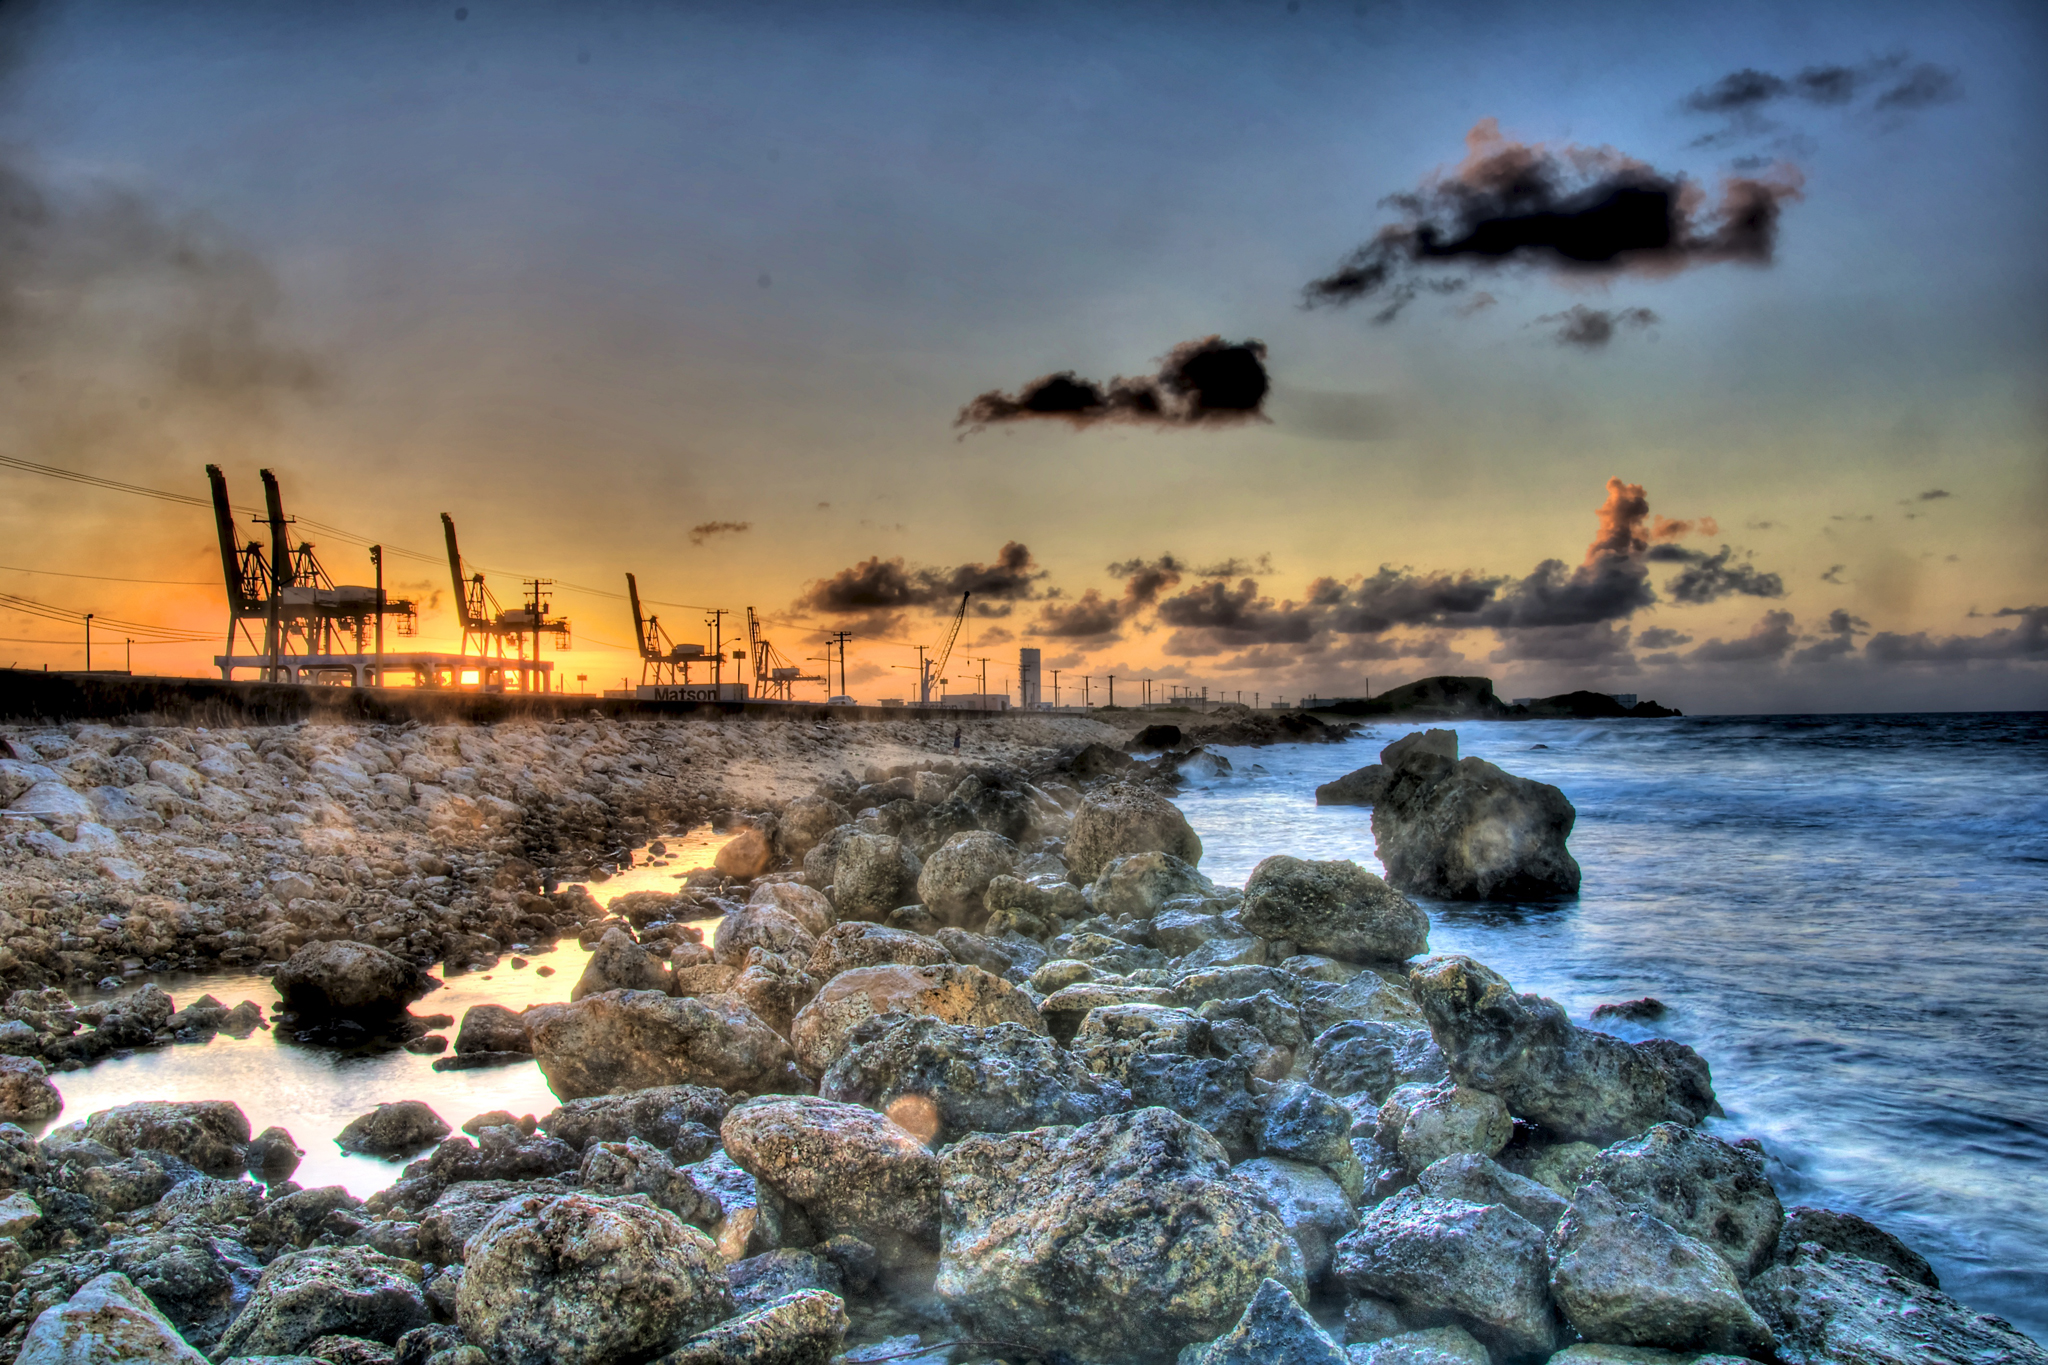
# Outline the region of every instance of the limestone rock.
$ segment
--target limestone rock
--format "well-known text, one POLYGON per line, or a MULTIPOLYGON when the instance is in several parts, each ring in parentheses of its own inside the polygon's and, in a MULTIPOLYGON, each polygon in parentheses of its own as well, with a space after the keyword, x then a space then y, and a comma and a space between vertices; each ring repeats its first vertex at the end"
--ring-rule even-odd
POLYGON ((1392 884, 1406 891, 1450 899, 1521 899, 1576 894, 1582 873, 1566 846, 1577 813, 1557 787, 1512 775, 1476 757, 1457 760, 1453 732, 1432 732, 1450 736, 1450 754, 1437 745, 1390 745, 1381 755, 1387 770, 1371 816, 1378 854, 1392 884))
POLYGON ((799 1211, 818 1241, 845 1233, 876 1247, 891 1261, 936 1251, 939 1234, 939 1162, 918 1137, 887 1117, 856 1105, 819 1098, 796 1096, 748 1101, 732 1109, 720 1132, 731 1159, 799 1211))
POLYGON ((596 1142, 585 1148, 577 1182, 591 1193, 616 1196, 644 1195, 657 1206, 698 1227, 714 1227, 723 1215, 722 1204, 700 1189, 669 1155, 639 1138, 631 1136, 622 1142, 596 1142))
POLYGON ((203 1365, 208 1358, 188 1345, 150 1299, 120 1273, 107 1273, 90 1280, 60 1305, 43 1310, 31 1326, 16 1358, 17 1365, 203 1365))
POLYGON ((1506 1207, 1435 1198, 1410 1187, 1361 1214, 1360 1226, 1337 1244, 1335 1272, 1350 1290, 1385 1300, 1431 1321, 1450 1319, 1496 1351, 1511 1357, 1547 1353, 1557 1345, 1556 1324, 1548 1287, 1549 1268, 1543 1232, 1506 1207))
POLYGON ((721 847, 714 858, 713 867, 723 875, 739 880, 750 880, 769 871, 774 861, 772 842, 767 832, 757 827, 748 827, 740 831, 721 847))
POLYGON ((1188 1348, 1179 1355, 1178 1365, 1347 1365, 1347 1357, 1281 1283, 1270 1278, 1263 1281, 1233 1330, 1204 1346, 1188 1348))
POLYGON ((727 1316, 730 1306, 725 1270, 710 1239, 666 1211, 628 1200, 574 1194, 531 1197, 506 1204, 471 1240, 458 1298, 458 1318, 465 1335, 499 1365, 600 1365, 643 1360, 672 1349, 727 1316))
POLYGON ((760 1092, 783 1084, 790 1058, 789 1045, 745 1006, 726 996, 675 998, 651 991, 611 991, 571 1003, 536 1007, 527 1014, 534 1053, 552 1091, 565 1100, 649 1087, 694 1084, 760 1092))
POLYGON ((1891 1233, 1855 1215, 1803 1205, 1789 1209, 1778 1239, 1778 1259, 1789 1260, 1803 1243, 1816 1243, 1830 1252, 1857 1257, 1883 1265, 1929 1288, 1940 1288, 1938 1278, 1926 1260, 1891 1233))
POLYGON ((1513 1123, 1507 1109, 1497 1096, 1446 1081, 1432 1086, 1405 1086, 1397 1089, 1380 1109, 1377 1135, 1381 1145, 1396 1152, 1406 1170, 1419 1172, 1445 1157, 1469 1152, 1490 1158, 1500 1152, 1513 1136, 1513 1123))
POLYGON ((799 963, 808 961, 816 947, 816 939, 794 915, 772 904, 749 904, 731 912, 719 924, 715 946, 715 961, 720 964, 744 966, 750 951, 756 948, 789 958, 799 963))
POLYGON ((945 923, 971 927, 983 918, 986 893, 994 878, 1014 874, 1019 859, 1016 845, 1002 836, 981 829, 954 833, 925 860, 917 882, 918 898, 945 923))
POLYGON ((821 892, 809 886, 785 882, 766 882, 754 887, 748 901, 749 906, 771 906, 793 916, 814 940, 822 936, 837 923, 837 916, 830 900, 821 892))
POLYGON ((304 1155, 303 1149, 299 1148, 288 1131, 273 1125, 254 1137, 246 1147, 245 1163, 249 1172, 267 1184, 275 1184, 288 1180, 298 1167, 304 1155))
POLYGON ((407 961, 373 945, 343 941, 309 942, 292 953, 272 978, 284 1008, 308 1020, 348 1019, 371 1020, 395 1017, 440 984, 407 961))
POLYGON ((1330 782, 1318 785, 1314 791, 1317 806, 1339 805, 1371 806, 1377 803, 1385 788, 1388 770, 1385 764, 1371 764, 1353 771, 1330 782))
POLYGON ((492 1004, 480 1004, 468 1008, 462 1018, 455 1045, 458 1054, 482 1052, 531 1054, 532 1048, 526 1017, 503 1006, 492 1004))
POLYGON ((1470 1204, 1503 1204, 1541 1230, 1549 1232, 1569 1206, 1568 1201, 1537 1182, 1509 1171, 1485 1155, 1468 1152, 1443 1157, 1417 1173, 1417 1185, 1426 1193, 1437 1198, 1454 1199, 1470 1204))
POLYGON ((1128 854, 1157 851, 1170 854, 1190 865, 1198 864, 1202 853, 1201 842, 1176 806, 1148 788, 1116 782, 1089 792, 1075 815, 1066 846, 1066 860, 1075 878, 1092 883, 1113 859, 1128 854))
POLYGON ((1306 1279, 1311 1286, 1320 1282, 1333 1264, 1335 1243, 1357 1226, 1358 1215, 1340 1185, 1321 1167, 1277 1157, 1262 1156, 1243 1162, 1232 1169, 1231 1178, 1249 1186, 1271 1205, 1301 1251, 1306 1279))
POLYGON ((1551 1289, 1569 1323, 1588 1340, 1671 1349, 1725 1350, 1742 1354, 1764 1354, 1775 1345, 1770 1329, 1744 1299, 1732 1268, 1716 1249, 1679 1232, 1647 1212, 1622 1202, 1596 1181, 1582 1186, 1553 1234, 1551 1289))
POLYGON ((1261 1153, 1318 1165, 1341 1163, 1350 1156, 1348 1140, 1352 1122, 1350 1111, 1327 1094, 1301 1082, 1282 1082, 1261 1099, 1258 1143, 1261 1153))
POLYGON ((2020 1334, 2001 1318, 1976 1314, 1947 1295, 1885 1265, 1856 1256, 1831 1252, 1815 1242, 1796 1246, 1786 1262, 1764 1272, 1749 1285, 1749 1297, 1776 1335, 1779 1358, 1789 1365, 1987 1365, 2048 1365, 2048 1350, 2020 1334))
POLYGON ((790 1293, 702 1332, 659 1360, 655 1365, 735 1365, 742 1362, 763 1365, 828 1365, 839 1356, 849 1324, 843 1302, 836 1294, 815 1288, 790 1293))
POLYGON ((1713 1136, 1678 1124, 1665 1123, 1654 1126, 1641 1136, 1606 1148, 1591 1162, 1581 1179, 1599 1182, 1623 1202, 1638 1206, 1679 1232, 1709 1244, 1727 1260, 1741 1282, 1763 1269, 1774 1252, 1785 1216, 1780 1200, 1765 1175, 1762 1151, 1750 1147, 1730 1145, 1713 1136))
POLYGON ((821 1078, 844 1050, 849 1033, 864 1020, 881 1014, 898 1013, 936 1018, 949 1023, 983 1027, 1005 1022, 1019 1024, 1033 1032, 1045 1032, 1045 1022, 1031 999, 1000 978, 972 966, 948 963, 917 967, 893 964, 850 970, 833 977, 793 1020, 789 1040, 799 1067, 808 1075, 821 1078))
POLYGON ((1155 1107, 1099 1120, 1077 1130, 1046 1128, 1020 1134, 968 1136, 942 1157, 945 1242, 935 1291, 969 1330, 1042 1352, 1063 1351, 1087 1359, 1163 1363, 1189 1342, 1208 1341, 1229 1330, 1268 1277, 1295 1293, 1304 1292, 1299 1250, 1273 1214, 1227 1178, 1228 1158, 1214 1139, 1173 1113, 1155 1107))
POLYGON ((407 1100, 383 1104, 351 1121, 337 1137, 337 1143, 344 1152, 384 1157, 404 1156, 437 1143, 452 1131, 448 1123, 422 1101, 407 1100))
POLYGON ((0 1122, 35 1122, 50 1118, 61 1111, 63 1101, 59 1091, 47 1078, 46 1070, 41 1062, 32 1058, 0 1055, 0 1122))
POLYGON ((1370 1342, 1349 1347, 1347 1353, 1349 1365, 1490 1365, 1491 1358, 1485 1346, 1459 1326, 1446 1326, 1390 1335, 1370 1342))
POLYGON ((429 1319, 417 1265, 360 1247, 344 1246, 293 1252, 275 1259, 264 1271, 242 1312, 222 1336, 215 1353, 222 1357, 241 1355, 285 1355, 300 1352, 320 1337, 340 1333, 389 1343, 429 1319))
POLYGON ((846 970, 890 964, 921 966, 952 962, 951 953, 935 939, 917 933, 866 922, 850 922, 834 926, 819 938, 805 970, 822 984, 846 970))
POLYGON ((897 907, 914 901, 922 864, 915 854, 894 836, 854 831, 839 841, 832 865, 832 896, 839 919, 881 922, 897 907))
POLYGON ((1400 961, 1427 951, 1428 917, 1417 905, 1376 876, 1350 861, 1312 861, 1278 855, 1261 860, 1246 883, 1242 922, 1247 930, 1269 939, 1286 939, 1304 950, 1350 961, 1400 961))
POLYGON ((588 996, 609 991, 652 991, 665 993, 670 989, 671 979, 660 958, 635 941, 624 928, 614 927, 605 932, 570 992, 571 1003, 588 996))
POLYGON ((1443 1056, 1429 1030, 1372 1020, 1351 1020, 1335 1024, 1315 1037, 1310 1048, 1309 1082, 1337 1097, 1362 1094, 1382 1103, 1398 1086, 1414 1083, 1429 1084, 1449 1076, 1443 1056))
POLYGON ((1128 1096, 1123 1088, 1098 1076, 1048 1038, 1011 1022, 983 1028, 948 1024, 940 1019, 883 1015, 861 1023, 848 1036, 848 1046, 820 1081, 820 1096, 882 1111, 934 1148, 972 1132, 1018 1131, 1051 1124, 1082 1124, 1127 1106, 1128 1096))
MULTIPOLYGON (((782 811, 777 822, 776 839, 785 855, 801 864, 807 855, 830 831, 851 822, 851 813, 827 796, 807 795, 792 800, 782 811)), ((829 878, 813 885, 822 885, 829 882, 829 878)))
POLYGON ((1113 921, 1124 918, 1154 919, 1171 901, 1191 899, 1203 905, 1221 894, 1215 884, 1189 862, 1171 852, 1149 850, 1115 856, 1102 866, 1087 894, 1095 912, 1113 921))
POLYGON ((1660 1121, 1696 1124, 1716 1107, 1705 1062, 1689 1049, 1665 1039, 1637 1045, 1573 1025, 1555 1002, 1532 994, 1516 994, 1504 978, 1469 958, 1455 955, 1427 960, 1411 972, 1415 996, 1444 1055, 1451 1075, 1461 1084, 1499 1096, 1514 1115, 1540 1124, 1556 1137, 1606 1143, 1636 1136, 1660 1121))
POLYGON ((241 1174, 250 1137, 249 1121, 237 1105, 224 1101, 140 1101, 93 1113, 81 1124, 68 1129, 126 1156, 140 1150, 167 1152, 209 1174, 227 1176, 241 1174))
POLYGON ((596 1141, 622 1141, 637 1137, 658 1148, 674 1152, 689 1134, 718 1128, 732 1103, 721 1090, 699 1086, 677 1085, 634 1090, 629 1093, 576 1099, 551 1111, 538 1122, 541 1130, 580 1152, 596 1141))

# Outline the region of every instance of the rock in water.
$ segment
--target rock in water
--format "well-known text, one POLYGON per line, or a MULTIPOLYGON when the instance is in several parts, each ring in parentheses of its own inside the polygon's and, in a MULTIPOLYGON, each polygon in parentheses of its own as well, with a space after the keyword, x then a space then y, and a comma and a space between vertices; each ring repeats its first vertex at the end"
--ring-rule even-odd
POLYGON ((107 1273, 90 1280, 63 1303, 42 1311, 30 1328, 16 1359, 17 1365, 203 1365, 207 1358, 185 1342, 152 1301, 121 1273, 107 1273))
POLYGON ((1315 791, 1316 804, 1320 806, 1331 805, 1372 806, 1379 801, 1384 791, 1388 773, 1386 765, 1376 763, 1356 770, 1330 782, 1318 785, 1315 791))
POLYGON ((1514 1116, 1543 1125, 1555 1139, 1607 1143, 1636 1136, 1660 1121, 1694 1125, 1716 1109, 1706 1062, 1689 1048, 1663 1038, 1637 1045, 1573 1025, 1556 1002, 1531 994, 1516 994, 1505 979, 1468 957, 1454 955, 1427 960, 1410 973, 1414 993, 1456 1082, 1500 1097, 1514 1116))
POLYGON ((563 1100, 659 1086, 693 1084, 759 1092, 779 1087, 787 1076, 789 1045, 747 1007, 727 996, 673 998, 653 991, 613 991, 590 996, 578 1002, 536 1007, 526 1014, 534 1054, 552 1091, 563 1100))
POLYGON ((337 1144, 346 1152, 383 1157, 406 1155, 437 1143, 451 1132, 450 1126, 424 1102, 409 1100, 383 1104, 351 1121, 337 1137, 337 1144))
POLYGON ((1930 1288, 1940 1288, 1938 1278, 1928 1262, 1897 1237, 1856 1215, 1802 1205, 1788 1211, 1778 1239, 1778 1259, 1788 1261, 1796 1256, 1802 1243, 1815 1243, 1830 1252, 1849 1255, 1889 1267, 1905 1277, 1930 1288))
POLYGON ((55 1086, 48 1080, 46 1070, 41 1062, 32 1058, 0 1055, 0 1122, 33 1122, 52 1117, 62 1109, 62 1098, 55 1086))
POLYGON ((1233 1331, 1194 1351, 1182 1354, 1179 1365, 1346 1365, 1347 1357, 1281 1283, 1271 1278, 1264 1280, 1233 1331))
POLYGON ((1766 1177, 1762 1151, 1750 1146, 1734 1146, 1693 1128, 1663 1122, 1637 1138, 1605 1148, 1580 1177, 1583 1182, 1600 1182, 1618 1199, 1641 1208, 1683 1234, 1709 1244, 1727 1260, 1741 1282, 1764 1269, 1776 1247, 1785 1215, 1779 1198, 1766 1177))
POLYGON ((1623 1203, 1596 1181, 1583 1185, 1555 1231, 1551 1288, 1570 1325, 1591 1341, 1679 1350, 1723 1350, 1746 1354, 1768 1354, 1775 1343, 1769 1328, 1744 1299, 1731 1267, 1715 1249, 1680 1232, 1648 1213, 1623 1203))
POLYGON ((506 1204, 471 1238, 458 1299, 458 1319, 465 1335, 499 1365, 604 1365, 649 1359, 673 1349, 726 1317, 731 1308, 726 1272, 712 1241, 671 1214, 632 1200, 572 1194, 531 1196, 506 1204))
POLYGON ((83 1123, 61 1130, 102 1144, 125 1156, 140 1150, 168 1152, 210 1175, 235 1176, 243 1172, 250 1135, 249 1121, 237 1105, 224 1101, 140 1101, 93 1113, 83 1123))
POLYGON ((1556 1347, 1556 1329, 1548 1285, 1549 1266, 1543 1232, 1503 1205, 1479 1205, 1428 1196, 1410 1187, 1363 1213, 1359 1227, 1337 1243, 1334 1272, 1352 1292, 1385 1300, 1426 1321, 1453 1320, 1505 1357, 1541 1356, 1556 1347))
POLYGON ((1393 886, 1418 894, 1468 900, 1544 898, 1577 893, 1582 873, 1566 846, 1577 813, 1558 787, 1514 776, 1477 758, 1457 759, 1455 732, 1435 730, 1398 740, 1381 753, 1387 772, 1371 817, 1378 855, 1393 886))
POLYGON ((293 1355, 325 1335, 345 1334, 393 1344, 403 1333, 429 1321, 418 1264, 379 1254, 361 1246, 319 1248, 282 1255, 265 1269, 244 1309, 222 1336, 215 1353, 223 1359, 240 1355, 293 1355))
POLYGON ((721 1135, 730 1158, 797 1211, 812 1232, 811 1243, 846 1233, 876 1248, 888 1263, 930 1259, 938 1244, 940 1211, 939 1162, 918 1137, 887 1117, 861 1107, 818 1098, 796 1096, 750 1101, 735 1107, 722 1124, 721 1135))
POLYGON ((309 1020, 348 1019, 371 1020, 394 1017, 438 986, 439 982, 403 959, 372 945, 342 941, 309 942, 292 953, 272 979, 285 1008, 309 1020))
POLYGON ((1154 851, 1168 853, 1191 865, 1200 863, 1202 844, 1178 808, 1165 798, 1144 787, 1115 782, 1089 793, 1076 812, 1064 855, 1074 877, 1081 882, 1093 882, 1110 861, 1122 855, 1154 851))
POLYGON ((572 1003, 594 994, 616 990, 668 992, 671 978, 660 959, 636 942, 623 928, 613 927, 604 934, 570 993, 572 1003))
POLYGON ((1780 1359, 1792 1365, 1831 1365, 1835 1362, 1880 1365, 2048 1365, 2048 1351, 2020 1334, 2001 1318, 1976 1314, 1947 1295, 1881 1264, 1809 1243, 1798 1246, 1786 1262, 1767 1271, 1750 1284, 1749 1296, 1776 1334, 1780 1359))
POLYGON ((532 1047, 525 1018, 502 1005, 480 1004, 468 1008, 462 1018, 455 1045, 457 1053, 531 1053, 532 1047))
POLYGON ((714 868, 723 875, 739 880, 750 880, 767 872, 773 864, 773 848, 768 834, 758 827, 750 827, 742 830, 721 847, 714 858, 714 868))
POLYGON ((1422 910, 1375 875, 1349 861, 1309 861, 1278 854, 1260 862, 1247 880, 1242 918, 1245 928, 1268 939, 1291 939, 1301 950, 1352 961, 1400 961, 1427 951, 1428 918, 1422 910))
POLYGON ((1084 1124, 1127 1106, 1123 1089, 1097 1076, 1049 1038, 1013 1023, 981 1028, 952 1025, 934 1018, 883 1016, 863 1023, 848 1036, 848 1047, 823 1077, 818 1092, 825 1098, 866 1106, 890 1116, 934 1147, 971 1133, 1019 1131, 1051 1124, 1084 1124))
POLYGON ((1232 1328, 1265 1279, 1273 1278, 1295 1294, 1305 1292, 1299 1250, 1276 1217, 1228 1178, 1228 1156, 1210 1135, 1165 1109, 1149 1108, 1100 1120, 1078 1129, 1044 1128, 1021 1134, 969 1136, 941 1158, 945 1206, 945 1237, 936 1291, 971 1331, 1045 1353, 1064 1351, 1083 1359, 1146 1362, 1168 1361, 1186 1343, 1212 1340, 1232 1328))
POLYGON ((794 1018, 789 1036, 796 1060, 806 1075, 821 1077, 844 1051, 849 1034, 863 1021, 880 1014, 897 1013, 937 1018, 949 1023, 984 1027, 1009 1021, 1041 1034, 1047 1028, 1033 1000, 1002 979, 976 967, 947 962, 928 966, 882 965, 843 972, 833 978, 794 1018))

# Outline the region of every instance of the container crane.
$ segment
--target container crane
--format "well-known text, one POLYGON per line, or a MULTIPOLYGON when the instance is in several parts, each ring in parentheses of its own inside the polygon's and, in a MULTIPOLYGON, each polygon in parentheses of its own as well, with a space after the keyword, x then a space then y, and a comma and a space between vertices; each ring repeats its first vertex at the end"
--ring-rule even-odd
POLYGON ((827 682, 829 692, 829 679, 820 675, 805 675, 800 668, 780 653, 762 633, 761 622, 753 608, 747 607, 749 648, 753 661, 757 698, 793 701, 792 688, 797 682, 827 682))
POLYGON ((959 607, 954 615, 941 645, 931 660, 926 663, 920 679, 920 705, 931 704, 932 685, 934 681, 944 682, 943 674, 962 629, 971 593, 964 591, 959 607))
POLYGON ((478 569, 465 578, 455 527, 450 514, 441 513, 453 586, 462 622, 461 654, 466 657, 473 639, 477 645, 479 685, 488 690, 503 690, 509 673, 517 673, 520 691, 537 690, 536 683, 544 684, 544 672, 540 662, 541 634, 553 634, 559 647, 569 648, 571 627, 566 619, 550 617, 545 591, 553 580, 526 580, 527 601, 518 608, 504 610, 486 585, 484 574, 478 569), (526 655, 527 635, 532 635, 532 659, 526 655), (508 661, 506 646, 509 640, 513 653, 508 661))
POLYGON ((702 644, 674 642, 667 637, 655 615, 643 616, 635 575, 629 572, 626 576, 634 620, 636 641, 643 663, 642 684, 676 684, 680 672, 680 683, 687 685, 690 681, 689 669, 692 663, 705 661, 708 652, 702 644))

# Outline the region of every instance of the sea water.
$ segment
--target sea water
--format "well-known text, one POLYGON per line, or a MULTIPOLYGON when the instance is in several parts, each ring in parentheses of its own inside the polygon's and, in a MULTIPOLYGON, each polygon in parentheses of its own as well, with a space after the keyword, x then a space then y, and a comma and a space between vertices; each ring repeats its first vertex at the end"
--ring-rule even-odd
MULTIPOLYGON (((1653 1027, 1601 1026, 1634 1039, 1660 1033, 1693 1046, 1708 1060, 1726 1117, 1713 1130, 1762 1139, 1782 1198, 1859 1213, 1899 1235, 1931 1261, 1948 1293, 2048 1341, 2048 716, 2010 714, 1457 723, 1460 752, 1562 788, 1579 813, 1569 844, 1585 875, 1578 897, 1550 904, 1476 905, 1428 900, 1432 952, 1467 953, 1587 1023, 1594 1005, 1651 995, 1671 1008, 1653 1027)), ((1232 771, 1188 789, 1178 800, 1205 845, 1201 869, 1219 882, 1239 883, 1268 854, 1353 859, 1378 873, 1368 809, 1314 805, 1314 786, 1375 760, 1379 747, 1419 726, 1379 724, 1345 745, 1221 749, 1232 771)))

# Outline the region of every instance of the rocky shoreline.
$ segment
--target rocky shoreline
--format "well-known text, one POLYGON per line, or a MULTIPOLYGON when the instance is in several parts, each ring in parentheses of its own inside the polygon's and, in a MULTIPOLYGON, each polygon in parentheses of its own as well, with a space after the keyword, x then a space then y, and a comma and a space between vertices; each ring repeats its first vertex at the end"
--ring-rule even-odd
POLYGON ((1479 896, 1539 884, 1561 891, 1570 805, 1425 735, 1389 746, 1372 794, 1390 885, 1353 864, 1270 856, 1239 889, 1201 874, 1201 842, 1169 798, 1195 753, 1134 760, 1124 734, 1086 721, 1023 719, 979 725, 957 759, 944 727, 719 725, 281 728, 277 731, 5 731, 7 937, 0 1112, 28 1123, 56 1112, 48 1073, 104 1051, 257 1026, 259 1010, 143 992, 81 1011, 58 985, 185 963, 276 964, 274 1020, 310 1038, 410 1040, 457 1021, 413 1014, 437 959, 456 966, 572 935, 596 949, 560 1004, 468 1010, 448 1060, 534 1061, 562 1103, 548 1115, 446 1115, 401 1094, 324 1142, 409 1162, 369 1200, 292 1182, 302 1149, 225 1101, 127 1104, 32 1137, 0 1123, 0 1331, 22 1361, 299 1359, 480 1365, 848 1361, 1428 1365, 2048 1361, 2048 1351, 1944 1296, 1921 1257, 1848 1213, 1782 1206, 1755 1141, 1719 1135, 1709 1061, 1671 1038, 1632 1043, 1582 1026, 1468 957, 1428 957, 1429 916, 1404 893, 1479 896), (553 883, 655 833, 717 812, 743 830, 712 869, 669 891, 598 899, 553 883))

